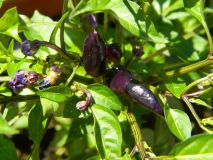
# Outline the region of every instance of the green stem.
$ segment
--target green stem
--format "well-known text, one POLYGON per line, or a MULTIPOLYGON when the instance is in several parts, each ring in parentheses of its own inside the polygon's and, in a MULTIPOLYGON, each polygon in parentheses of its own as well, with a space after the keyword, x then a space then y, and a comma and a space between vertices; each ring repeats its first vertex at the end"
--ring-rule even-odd
POLYGON ((66 53, 66 51, 54 44, 46 41, 40 41, 40 45, 43 46, 45 46, 55 50, 59 53, 62 57, 71 62, 78 61, 80 60, 74 55, 70 53, 68 53, 70 54, 66 53))
POLYGON ((135 116, 132 113, 128 112, 127 114, 126 112, 127 118, 128 119, 133 135, 133 136, 135 140, 136 145, 138 149, 141 159, 144 160, 146 157, 146 153, 145 148, 143 144, 141 132, 136 120, 135 116))
MULTIPOLYGON (((60 31, 60 39, 61 47, 64 51, 65 49, 64 34, 64 20, 61 24, 60 31)), ((66 13, 67 10, 68 0, 64 0, 63 2, 63 6, 62 15, 65 13, 66 13)))
POLYGON ((107 34, 108 24, 108 13, 106 12, 104 12, 104 16, 103 29, 103 34, 106 35, 107 34))
POLYGON ((209 59, 205 59, 205 60, 200 61, 196 63, 186 66, 182 67, 181 68, 170 71, 169 71, 165 73, 167 77, 172 77, 188 73, 189 72, 195 71, 205 67, 212 64, 213 62, 213 60, 209 59))
POLYGON ((116 39, 115 40, 118 45, 121 46, 122 34, 122 28, 119 22, 116 22, 116 39))
POLYGON ((194 117, 200 127, 201 128, 208 133, 212 134, 213 132, 213 131, 209 130, 209 129, 202 125, 201 120, 194 109, 192 105, 189 101, 187 97, 183 95, 182 98, 183 100, 186 104, 194 117))
POLYGON ((3 104, 11 102, 18 102, 27 101, 31 101, 32 102, 33 101, 38 102, 40 99, 40 97, 36 95, 29 95, 27 96, 10 96, 12 97, 6 96, 0 96, 0 104, 3 104))
POLYGON ((209 75, 205 77, 195 81, 191 83, 187 86, 185 88, 182 93, 182 95, 183 95, 193 87, 203 82, 213 78, 213 73, 211 74, 209 74, 209 75))
POLYGON ((79 66, 80 65, 78 65, 74 67, 72 72, 68 79, 67 80, 65 84, 67 86, 68 86, 74 77, 79 66))
POLYGON ((212 57, 213 51, 213 47, 212 38, 206 23, 204 24, 203 25, 203 26, 206 32, 207 37, 209 44, 209 51, 208 58, 212 57))

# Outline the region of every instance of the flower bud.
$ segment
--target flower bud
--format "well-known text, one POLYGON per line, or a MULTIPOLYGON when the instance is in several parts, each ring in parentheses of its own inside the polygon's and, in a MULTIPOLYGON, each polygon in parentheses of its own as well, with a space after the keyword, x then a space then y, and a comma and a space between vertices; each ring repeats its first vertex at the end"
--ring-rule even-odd
POLYGON ((118 62, 120 60, 121 56, 121 49, 119 45, 118 47, 118 45, 114 43, 115 44, 112 44, 106 45, 105 50, 106 58, 111 61, 116 62, 118 62))
POLYGON ((103 41, 100 37, 98 33, 95 31, 91 33, 86 37, 86 38, 84 42, 83 57, 83 62, 85 69, 87 72, 87 74, 92 75, 90 76, 96 77, 100 76, 105 70, 105 45, 103 41))
POLYGON ((87 17, 88 19, 89 24, 91 25, 93 29, 96 29, 97 27, 97 22, 96 17, 92 14, 87 17))
POLYGON ((32 56, 36 53, 40 46, 40 42, 37 40, 32 41, 26 40, 21 44, 21 51, 22 51, 24 55, 28 56, 32 56))

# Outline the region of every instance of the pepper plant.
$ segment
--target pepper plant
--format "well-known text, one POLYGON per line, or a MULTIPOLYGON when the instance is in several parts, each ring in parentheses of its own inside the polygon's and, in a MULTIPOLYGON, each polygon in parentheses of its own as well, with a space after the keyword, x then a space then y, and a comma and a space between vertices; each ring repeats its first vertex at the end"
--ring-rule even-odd
MULTIPOLYGON (((14 160, 19 159, 28 159, 37 160, 41 159, 98 160, 144 160, 159 159, 166 160, 176 159, 180 160, 213 159, 213 116, 212 112, 213 76, 213 56, 212 29, 213 5, 212 1, 195 0, 76 0, 64 0, 63 11, 59 18, 53 19, 35 11, 32 17, 19 14, 15 7, 7 10, 0 18, 0 141, 0 159, 14 160)), ((0 6, 5 2, 1 1, 0 6)))

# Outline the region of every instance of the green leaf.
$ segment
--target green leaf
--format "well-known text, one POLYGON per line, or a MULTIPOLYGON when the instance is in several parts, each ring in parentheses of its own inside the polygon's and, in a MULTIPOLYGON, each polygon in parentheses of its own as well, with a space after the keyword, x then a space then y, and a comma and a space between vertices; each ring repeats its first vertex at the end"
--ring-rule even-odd
POLYGON ((2 135, 0 135, 0 158, 3 160, 18 160, 16 153, 16 149, 14 144, 12 143, 10 139, 2 135))
POLYGON ((201 105, 210 109, 212 109, 212 106, 208 105, 206 102, 201 99, 195 98, 191 98, 188 100, 192 103, 195 103, 199 105, 201 105))
POLYGON ((60 103, 49 100, 44 98, 40 98, 41 103, 43 111, 43 115, 46 116, 52 114, 56 116, 61 116, 63 115, 64 107, 64 103, 60 103))
POLYGON ((37 94, 38 95, 43 98, 45 98, 55 102, 63 102, 67 100, 68 98, 72 96, 72 93, 69 87, 65 86, 52 86, 54 87, 50 87, 44 90, 38 91, 37 94))
POLYGON ((202 92, 199 96, 200 99, 205 99, 212 98, 213 92, 213 87, 211 87, 207 89, 202 92))
POLYGON ((201 123, 204 125, 209 125, 213 126, 213 117, 207 117, 209 118, 205 118, 201 120, 201 123))
POLYGON ((94 100, 96 104, 109 108, 115 110, 120 110, 122 109, 122 105, 115 93, 112 91, 107 87, 103 85, 99 84, 93 84, 88 86, 88 89, 92 95, 94 100))
POLYGON ((35 40, 35 39, 48 41, 50 37, 52 30, 53 30, 56 23, 52 19, 47 16, 42 15, 37 11, 35 11, 32 17, 30 22, 26 23, 26 26, 23 26, 23 30, 25 35, 27 39, 31 40, 35 40))
POLYGON ((183 0, 184 4, 184 6, 187 12, 192 15, 200 21, 200 23, 206 22, 205 21, 203 13, 203 2, 205 1, 201 0, 183 0))
POLYGON ((180 98, 181 95, 183 91, 186 86, 185 81, 178 77, 168 78, 168 77, 164 79, 165 85, 166 87, 175 97, 180 98))
POLYGON ((95 156, 93 157, 87 158, 87 160, 102 160, 100 156, 95 156))
POLYGON ((213 158, 213 139, 211 134, 199 134, 201 135, 196 135, 190 138, 185 141, 174 146, 169 154, 170 155, 175 157, 172 159, 179 160, 212 160, 213 158))
POLYGON ((70 19, 80 14, 82 14, 88 12, 109 12, 114 18, 118 20, 123 27, 131 33, 136 36, 141 37, 146 40, 158 42, 156 43, 165 43, 168 41, 160 35, 156 30, 154 25, 150 18, 146 14, 145 16, 144 12, 137 3, 130 1, 116 0, 110 1, 112 0, 101 0, 103 1, 93 0, 88 1, 86 0, 82 0, 71 14, 71 15, 70 19))
POLYGON ((0 33, 10 36, 15 39, 19 42, 21 42, 21 40, 18 34, 18 14, 16 8, 14 7, 15 8, 8 9, 0 19, 0 33))
POLYGON ((110 109, 103 107, 99 105, 94 104, 92 107, 92 112, 95 119, 95 134, 97 147, 99 151, 100 155, 103 159, 116 159, 121 157, 121 150, 122 138, 122 134, 120 125, 118 121, 118 119, 115 115, 110 109))
POLYGON ((191 132, 192 128, 190 120, 187 114, 184 112, 180 110, 176 109, 166 108, 165 111, 165 118, 168 126, 172 133, 178 138, 183 141, 191 136, 191 132))
POLYGON ((184 6, 187 12, 196 18, 203 26, 207 35, 207 36, 209 43, 210 52, 212 52, 213 50, 212 38, 211 37, 207 24, 205 20, 204 13, 203 14, 204 8, 204 2, 206 1, 202 0, 183 0, 184 4, 184 6))
POLYGON ((35 144, 39 145, 41 141, 43 135, 44 129, 44 125, 42 123, 44 120, 45 119, 43 115, 42 106, 38 105, 36 105, 30 112, 28 120, 28 128, 29 134, 32 139, 34 143, 35 144))
POLYGON ((10 126, 7 122, 2 116, 0 113, 0 134, 9 134, 7 135, 17 134, 19 131, 10 126))

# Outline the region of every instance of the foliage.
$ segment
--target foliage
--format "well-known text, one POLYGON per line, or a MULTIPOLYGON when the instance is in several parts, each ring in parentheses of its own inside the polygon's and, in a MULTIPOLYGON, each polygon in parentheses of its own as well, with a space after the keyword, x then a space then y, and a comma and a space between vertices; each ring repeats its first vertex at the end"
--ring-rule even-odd
POLYGON ((213 143, 212 139, 213 129, 212 99, 213 63, 213 46, 211 37, 213 25, 211 20, 213 16, 213 5, 212 1, 196 0, 88 0, 65 1, 62 15, 56 20, 35 11, 31 18, 18 13, 16 8, 8 9, 0 18, 0 140, 0 159, 30 159, 35 160, 48 158, 48 159, 91 160, 112 159, 121 160, 154 159, 182 159, 204 160, 213 159, 213 143), (124 74, 113 81, 118 71, 124 74), (22 148, 17 140, 22 136, 22 148))

